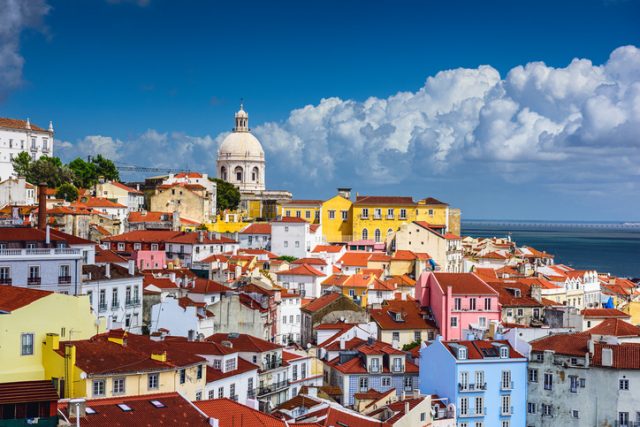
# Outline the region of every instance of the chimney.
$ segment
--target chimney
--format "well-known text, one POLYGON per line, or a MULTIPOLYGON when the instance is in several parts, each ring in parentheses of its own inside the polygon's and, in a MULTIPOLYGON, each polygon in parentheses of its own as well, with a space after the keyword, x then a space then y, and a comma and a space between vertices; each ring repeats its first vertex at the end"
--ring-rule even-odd
POLYGON ((198 231, 198 243, 203 243, 204 238, 203 231, 198 231))
POLYGON ((613 349, 611 348, 607 348, 603 347, 601 350, 602 354, 602 366, 607 367, 612 367, 613 363, 613 349))
POLYGON ((40 230, 44 230, 46 225, 47 212, 46 201, 46 197, 47 183, 40 183, 38 187, 39 208, 38 209, 38 227, 40 230))
POLYGON ((351 188, 343 187, 337 189, 338 193, 338 195, 346 199, 350 200, 351 196, 351 188))
POLYGON ((135 261, 133 260, 128 260, 128 271, 129 275, 134 275, 135 273, 135 261))
POLYGON ((408 414, 410 410, 410 406, 409 401, 405 401, 404 412, 405 416, 406 415, 408 414))
POLYGON ((110 269, 111 265, 108 261, 105 265, 105 277, 107 278, 111 278, 111 273, 110 269))
POLYGON ((45 232, 45 242, 47 246, 49 246, 51 242, 50 227, 49 225, 46 225, 45 232))
POLYGON ((69 418, 84 418, 86 415, 86 402, 84 398, 73 399, 69 400, 68 405, 68 414, 69 418))

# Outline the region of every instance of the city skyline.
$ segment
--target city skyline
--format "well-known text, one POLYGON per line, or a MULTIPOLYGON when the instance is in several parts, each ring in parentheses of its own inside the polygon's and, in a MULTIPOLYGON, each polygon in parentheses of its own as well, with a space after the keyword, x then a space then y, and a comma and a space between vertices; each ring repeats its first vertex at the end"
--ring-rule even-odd
POLYGON ((43 127, 52 119, 56 130, 55 154, 65 159, 101 153, 125 164, 188 168, 214 175, 217 146, 233 125, 233 115, 243 97, 253 130, 266 150, 268 188, 291 190, 296 198, 329 198, 337 186, 349 186, 362 194, 434 196, 461 208, 466 218, 577 220, 638 220, 639 148, 640 64, 640 31, 632 25, 640 9, 635 2, 562 3, 552 10, 505 3, 489 11, 474 3, 458 2, 452 5, 407 2, 404 8, 331 4, 306 8, 290 4, 248 4, 240 11, 228 6, 192 3, 202 11, 161 1, 95 1, 79 13, 79 2, 30 2, 27 6, 6 2, 12 13, 2 16, 0 75, 5 76, 0 104, 4 117, 29 118, 43 127), (456 28, 440 17, 458 16, 456 28))

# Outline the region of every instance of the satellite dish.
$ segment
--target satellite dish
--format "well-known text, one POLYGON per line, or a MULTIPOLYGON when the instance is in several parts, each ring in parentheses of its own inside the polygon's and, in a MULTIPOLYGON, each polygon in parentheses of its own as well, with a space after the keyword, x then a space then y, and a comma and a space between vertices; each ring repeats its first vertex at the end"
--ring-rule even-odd
POLYGON ((87 378, 87 374, 85 372, 81 372, 80 377, 80 378, 84 380, 85 379, 87 378))

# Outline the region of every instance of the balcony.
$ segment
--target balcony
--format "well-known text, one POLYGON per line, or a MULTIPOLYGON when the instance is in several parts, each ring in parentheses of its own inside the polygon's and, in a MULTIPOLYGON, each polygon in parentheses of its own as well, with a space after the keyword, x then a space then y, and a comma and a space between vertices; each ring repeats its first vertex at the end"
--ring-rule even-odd
POLYGON ((65 275, 67 276, 59 276, 58 279, 58 284, 70 284, 71 282, 71 276, 69 275, 65 275))
POLYGON ((365 214, 361 215, 360 214, 360 218, 364 220, 368 220, 369 219, 369 215, 363 215, 365 214))
POLYGON ((273 361, 263 363, 263 371, 266 371, 278 368, 282 366, 282 360, 280 359, 276 359, 278 360, 271 360, 273 361))
POLYGON ((119 309, 119 301, 115 300, 117 301, 112 301, 111 306, 111 310, 115 310, 119 309))
POLYGON ((238 401, 238 395, 236 394, 232 395, 228 398, 236 402, 238 401))
POLYGON ((41 277, 30 277, 27 279, 27 283, 28 285, 39 286, 41 283, 41 277))
POLYGON ((394 219, 394 215, 388 215, 385 217, 389 220, 393 220, 394 219))
POLYGON ((509 391, 514 389, 514 382, 512 381, 501 381, 501 390, 505 391, 509 391))
POLYGON ((257 396, 260 397, 273 393, 277 392, 289 386, 289 381, 287 380, 286 380, 274 383, 270 386, 259 387, 257 390, 257 396))
POLYGON ((380 366, 378 365, 370 365, 368 371, 371 373, 379 373, 380 371, 380 366))
POLYGON ((501 408, 500 415, 503 416, 511 416, 514 412, 514 407, 512 406, 504 407, 503 405, 501 408))
POLYGON ((402 365, 392 365, 391 370, 394 373, 400 373, 404 372, 404 369, 402 365))
POLYGON ((140 300, 136 298, 137 299, 129 299, 125 301, 125 307, 127 308, 136 307, 140 306, 140 300))
POLYGON ((375 215, 374 213, 373 218, 375 220, 380 220, 382 219, 382 215, 375 215))
POLYGON ((49 151, 49 147, 48 145, 44 145, 42 149, 43 153, 49 153, 50 149, 49 151))
POLYGON ((30 148, 31 151, 33 152, 37 151, 38 147, 35 145, 31 145, 30 148))
POLYGON ((460 392, 481 392, 486 390, 486 383, 466 383, 468 384, 458 383, 458 388, 460 392))
POLYGON ((0 285, 12 285, 12 279, 9 277, 5 277, 7 278, 0 278, 0 285))
POLYGON ((33 258, 40 258, 44 256, 56 256, 66 258, 70 258, 66 255, 73 255, 79 258, 81 255, 81 250, 73 248, 17 248, 15 249, 0 249, 0 259, 5 258, 13 258, 21 260, 26 257, 33 258))
POLYGON ((107 304, 105 303, 101 303, 100 305, 99 303, 98 310, 99 312, 103 312, 107 311, 107 304))

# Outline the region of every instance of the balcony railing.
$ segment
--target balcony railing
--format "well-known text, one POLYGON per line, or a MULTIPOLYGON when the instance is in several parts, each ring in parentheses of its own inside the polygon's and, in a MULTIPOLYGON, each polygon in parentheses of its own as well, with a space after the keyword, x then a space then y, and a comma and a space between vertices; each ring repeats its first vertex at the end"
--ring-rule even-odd
POLYGON ((256 389, 249 389, 247 392, 247 398, 252 399, 254 399, 256 396, 256 389))
POLYGON ((362 219, 369 219, 369 215, 368 214, 366 215, 363 214, 359 217, 362 219))
POLYGON ((501 408, 501 413, 499 413, 503 416, 509 416, 513 414, 514 412, 514 407, 512 406, 504 407, 503 405, 501 408))
POLYGON ((99 304, 98 307, 98 311, 101 312, 105 312, 107 309, 107 304, 105 303, 101 304, 99 304))
POLYGON ((35 255, 39 256, 52 255, 80 255, 81 251, 80 249, 72 248, 30 248, 26 249, 24 248, 18 248, 16 249, 0 249, 0 257, 7 256, 5 257, 22 256, 31 256, 35 255))
POLYGON ((514 388, 514 382, 512 381, 501 381, 501 390, 513 390, 514 388))
POLYGON ((41 277, 29 277, 27 280, 27 284, 30 285, 40 285, 41 283, 41 277))
POLYGON ((460 392, 472 392, 485 391, 486 389, 486 383, 466 383, 468 384, 459 383, 458 386, 460 392))
POLYGON ((374 213, 373 218, 375 220, 380 220, 382 219, 382 215, 375 215, 374 213))
POLYGON ((386 218, 392 220, 394 219, 394 215, 387 215, 386 218))
POLYGON ((486 407, 482 407, 478 408, 476 406, 475 410, 474 415, 478 416, 482 416, 486 415, 487 411, 487 409, 486 407))
POLYGON ((119 301, 112 301, 111 305, 111 309, 114 310, 119 308, 119 301))
POLYGON ((65 276, 59 276, 58 279, 58 284, 70 284, 71 282, 71 276, 69 275, 65 276))
POLYGON ((261 387, 258 388, 257 393, 258 397, 262 396, 279 391, 280 390, 289 386, 289 381, 287 380, 286 380, 274 383, 269 386, 265 386, 261 387))
POLYGON ((369 368, 369 372, 374 373, 378 373, 380 370, 380 366, 378 365, 370 365, 369 368))
POLYGON ((263 371, 265 371, 278 368, 282 366, 282 360, 280 359, 275 359, 277 360, 273 360, 267 363, 268 362, 263 363, 263 371))
POLYGON ((392 365, 391 367, 391 371, 395 373, 402 373, 404 370, 402 365, 392 365))
POLYGON ((10 278, 0 278, 0 285, 12 285, 12 279, 10 278))
POLYGON ((128 307, 136 307, 140 305, 140 300, 136 298, 137 299, 130 299, 125 301, 125 306, 128 307))
POLYGON ((238 395, 236 394, 232 395, 229 398, 232 400, 237 402, 238 400, 238 395))

